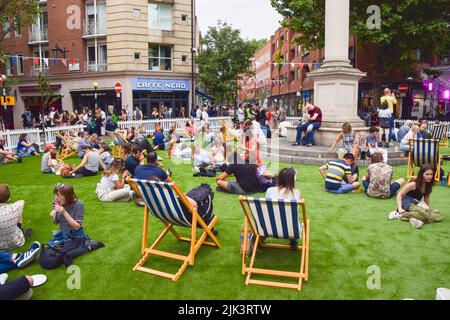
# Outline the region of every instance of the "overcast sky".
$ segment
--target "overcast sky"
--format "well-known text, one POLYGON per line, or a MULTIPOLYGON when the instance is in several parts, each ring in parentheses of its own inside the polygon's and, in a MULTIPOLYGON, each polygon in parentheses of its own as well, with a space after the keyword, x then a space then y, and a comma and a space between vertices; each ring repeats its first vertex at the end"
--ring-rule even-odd
POLYGON ((206 34, 208 27, 217 25, 217 21, 221 20, 233 25, 233 28, 240 29, 243 38, 254 39, 260 39, 264 38, 268 39, 276 30, 279 26, 279 22, 282 17, 270 6, 270 0, 196 0, 196 12, 202 34, 206 34))

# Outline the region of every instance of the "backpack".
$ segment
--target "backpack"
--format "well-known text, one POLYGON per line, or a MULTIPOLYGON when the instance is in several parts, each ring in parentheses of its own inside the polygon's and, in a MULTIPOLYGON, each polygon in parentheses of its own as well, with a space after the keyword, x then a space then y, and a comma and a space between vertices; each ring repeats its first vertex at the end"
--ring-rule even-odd
POLYGON ((39 259, 39 264, 45 269, 54 269, 58 267, 63 264, 69 266, 73 263, 73 259, 86 253, 90 250, 85 246, 85 239, 79 238, 75 238, 68 241, 62 246, 52 247, 44 246, 42 247, 39 259))
MULTIPOLYGON (((193 189, 185 195, 197 202, 198 208, 197 210, 200 216, 202 217, 206 224, 208 224, 212 217, 213 209, 213 205, 214 193, 211 188, 208 184, 203 184, 198 187, 193 189)), ((180 204, 189 221, 192 222, 192 217, 190 213, 180 200, 180 204)))

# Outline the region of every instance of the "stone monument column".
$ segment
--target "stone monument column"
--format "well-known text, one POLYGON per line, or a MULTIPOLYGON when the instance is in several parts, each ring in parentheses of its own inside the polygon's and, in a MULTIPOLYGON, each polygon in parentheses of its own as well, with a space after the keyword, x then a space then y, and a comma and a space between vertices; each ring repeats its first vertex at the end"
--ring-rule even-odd
POLYGON ((348 58, 349 38, 350 0, 326 0, 325 9, 325 60, 320 69, 310 72, 307 76, 311 77, 314 81, 314 104, 321 108, 323 115, 323 120, 322 127, 318 132, 316 138, 316 144, 330 146, 340 131, 342 125, 345 121, 350 122, 355 132, 367 131, 362 120, 357 115, 358 94, 359 80, 367 74, 352 67, 348 58))

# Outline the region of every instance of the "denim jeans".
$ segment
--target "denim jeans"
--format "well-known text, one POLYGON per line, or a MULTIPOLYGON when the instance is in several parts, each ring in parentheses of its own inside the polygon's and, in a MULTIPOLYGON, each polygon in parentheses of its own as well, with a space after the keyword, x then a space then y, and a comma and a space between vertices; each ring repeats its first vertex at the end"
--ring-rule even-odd
POLYGON ((321 123, 317 122, 307 122, 307 123, 300 125, 297 127, 297 131, 296 140, 297 144, 301 144, 302 133, 303 131, 307 131, 308 127, 311 125, 313 126, 313 130, 311 132, 307 132, 305 142, 307 144, 313 144, 314 142, 314 131, 319 129, 321 125, 321 123))
POLYGON ((0 251, 0 274, 9 272, 9 271, 18 268, 12 260, 12 254, 6 251, 0 251))
POLYGON ((338 190, 332 190, 326 189, 327 192, 334 194, 344 194, 349 192, 355 190, 355 186, 352 184, 344 183, 346 184, 342 184, 338 190))
POLYGON ((60 244, 63 244, 68 241, 74 238, 83 238, 87 240, 91 240, 90 239, 85 233, 82 227, 78 230, 76 230, 54 231, 54 233, 53 238, 49 241, 48 242, 48 246, 50 247, 54 247, 60 244))
POLYGON ((392 113, 390 120, 389 138, 390 141, 397 141, 397 138, 394 132, 395 124, 395 117, 392 113))

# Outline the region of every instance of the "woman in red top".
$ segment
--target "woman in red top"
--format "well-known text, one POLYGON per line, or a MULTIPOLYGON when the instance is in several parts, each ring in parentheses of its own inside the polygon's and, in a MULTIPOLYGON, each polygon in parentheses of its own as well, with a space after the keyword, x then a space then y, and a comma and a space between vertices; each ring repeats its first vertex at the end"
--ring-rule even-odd
POLYGON ((239 149, 245 151, 242 155, 243 160, 250 163, 254 160, 250 155, 255 156, 256 158, 256 163, 258 167, 261 165, 262 161, 259 142, 257 138, 253 133, 253 125, 251 120, 246 120, 244 128, 244 146, 239 146, 239 149))

